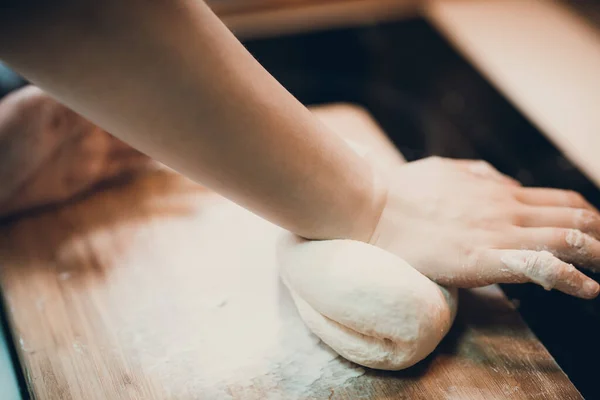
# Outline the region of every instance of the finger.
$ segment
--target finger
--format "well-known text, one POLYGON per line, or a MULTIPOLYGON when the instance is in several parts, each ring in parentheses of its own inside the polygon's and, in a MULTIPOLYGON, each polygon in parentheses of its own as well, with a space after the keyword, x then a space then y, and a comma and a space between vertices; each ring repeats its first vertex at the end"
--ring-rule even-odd
POLYGON ((566 207, 580 209, 586 209, 594 211, 598 211, 595 207, 588 202, 582 195, 574 191, 549 188, 522 188, 515 190, 514 195, 516 199, 522 203, 535 206, 543 206, 566 207))
POLYGON ((135 149, 104 131, 97 129, 95 134, 105 136, 108 140, 108 147, 104 162, 105 164, 102 179, 110 179, 122 174, 128 174, 142 170, 150 169, 153 163, 151 158, 135 149))
POLYGON ((458 165, 465 171, 473 175, 486 179, 497 181, 497 182, 514 186, 521 186, 520 182, 500 172, 487 162, 482 160, 455 160, 454 162, 458 165))
POLYGON ((541 207, 525 206, 517 212, 516 224, 521 227, 550 227, 559 228, 576 229, 592 236, 597 239, 600 239, 600 216, 597 212, 586 209, 579 209, 563 207, 541 207))
POLYGON ((552 228, 520 228, 515 238, 516 242, 514 247, 530 250, 546 250, 558 257, 564 260, 595 271, 600 271, 600 242, 591 236, 576 229, 552 228))
POLYGON ((106 164, 101 173, 100 180, 112 179, 121 175, 128 175, 132 173, 151 169, 154 161, 147 156, 132 149, 128 154, 121 154, 117 157, 110 157, 106 160, 106 164))
POLYGON ((487 250, 482 253, 478 260, 479 268, 487 274, 491 271, 495 283, 521 283, 530 282, 538 284, 547 290, 556 289, 567 294, 586 299, 592 299, 598 296, 600 286, 596 282, 579 271, 573 266, 562 261, 547 251, 515 250, 487 250))
POLYGON ((0 191, 0 200, 5 200, 16 192, 48 160, 65 139, 60 129, 56 127, 54 121, 63 115, 64 107, 49 98, 39 89, 33 86, 28 86, 11 93, 0 101, 0 180, 2 184, 0 191))

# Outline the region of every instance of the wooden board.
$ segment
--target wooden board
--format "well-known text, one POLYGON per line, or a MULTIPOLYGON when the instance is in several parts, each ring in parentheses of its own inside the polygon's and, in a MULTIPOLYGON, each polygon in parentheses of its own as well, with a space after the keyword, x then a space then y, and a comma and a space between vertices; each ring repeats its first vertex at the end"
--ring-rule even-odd
POLYGON ((371 24, 382 21, 387 21, 416 15, 419 1, 414 0, 266 0, 215 0, 208 2, 229 28, 241 39, 251 39, 325 29, 371 24))
MULTIPOLYGON (((280 229, 178 175, 165 171, 158 171, 106 189, 62 207, 12 221, 0 229, 0 285, 9 310, 9 316, 28 387, 36 399, 481 399, 581 399, 578 392, 496 286, 462 293, 460 311, 450 336, 430 358, 405 372, 389 373, 364 369, 340 359, 306 330, 278 277, 274 248, 280 229)), ((387 145, 387 139, 364 110, 342 105, 316 111, 330 127, 354 140, 371 142, 374 148, 387 145)), ((386 153, 397 162, 401 162, 397 155, 386 153)))
POLYGON ((600 114, 597 109, 600 99, 600 33, 566 6, 555 1, 509 0, 465 1, 439 0, 430 2, 425 14, 485 76, 567 156, 596 183, 600 186, 600 136, 597 131, 600 124, 600 114))
POLYGON ((279 9, 295 9, 312 6, 316 6, 328 4, 347 4, 364 0, 208 0, 207 2, 215 12, 222 16, 279 9))

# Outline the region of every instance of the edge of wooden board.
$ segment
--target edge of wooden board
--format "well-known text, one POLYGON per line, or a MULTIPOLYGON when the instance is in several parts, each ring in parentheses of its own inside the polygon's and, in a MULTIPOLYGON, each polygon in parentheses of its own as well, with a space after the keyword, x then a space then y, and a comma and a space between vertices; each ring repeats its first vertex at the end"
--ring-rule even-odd
POLYGON ((425 17, 527 117, 573 162, 598 185, 600 185, 600 136, 597 132, 600 128, 600 39, 600 34, 582 18, 565 6, 553 1, 509 0, 459 1, 431 1, 424 10, 425 17))
POLYGON ((238 8, 213 5, 213 8, 227 26, 242 40, 262 38, 301 33, 319 30, 370 24, 413 16, 417 15, 419 0, 337 0, 335 1, 309 1, 282 3, 271 2, 261 7, 252 8, 248 7, 238 8))

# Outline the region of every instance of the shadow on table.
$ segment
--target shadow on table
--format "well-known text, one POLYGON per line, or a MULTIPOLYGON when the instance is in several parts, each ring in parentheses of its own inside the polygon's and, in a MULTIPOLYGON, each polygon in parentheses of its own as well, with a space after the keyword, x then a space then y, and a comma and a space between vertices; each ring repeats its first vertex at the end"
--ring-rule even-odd
POLYGON ((22 269, 40 269, 55 270, 47 272, 75 271, 79 274, 89 272, 102 276, 107 264, 96 262, 95 257, 104 251, 114 253, 127 249, 129 239, 125 233, 110 240, 110 246, 93 249, 90 238, 96 234, 105 234, 108 238, 116 231, 124 227, 150 223, 152 220, 182 217, 198 212, 198 197, 206 198, 215 197, 208 190, 173 172, 164 170, 155 170, 132 176, 126 176, 101 185, 58 206, 51 206, 40 208, 2 220, 0 228, 0 276, 6 271, 23 273, 22 269))

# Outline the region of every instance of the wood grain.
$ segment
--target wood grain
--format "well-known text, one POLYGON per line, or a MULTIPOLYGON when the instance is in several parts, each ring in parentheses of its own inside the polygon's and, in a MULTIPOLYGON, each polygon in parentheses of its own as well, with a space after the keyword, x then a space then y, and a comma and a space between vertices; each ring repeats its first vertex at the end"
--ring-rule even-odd
POLYGON ((596 184, 600 184, 600 136, 598 132, 600 117, 596 107, 600 102, 600 33, 571 10, 555 1, 514 0, 462 1, 447 0, 430 2, 425 14, 455 46, 527 117, 596 184))
MULTIPOLYGON (((463 292, 458 319, 451 333, 435 353, 412 369, 394 374, 362 369, 335 357, 306 330, 278 277, 273 248, 280 229, 176 174, 165 171, 158 171, 103 189, 64 206, 5 223, 0 232, 0 283, 29 389, 36 399, 448 399, 578 399, 582 398, 539 341, 531 333, 497 287, 463 292)), ((332 129, 375 147, 388 145, 387 139, 364 110, 342 105, 316 111, 332 129)), ((401 162, 391 152, 389 158, 401 162)))

